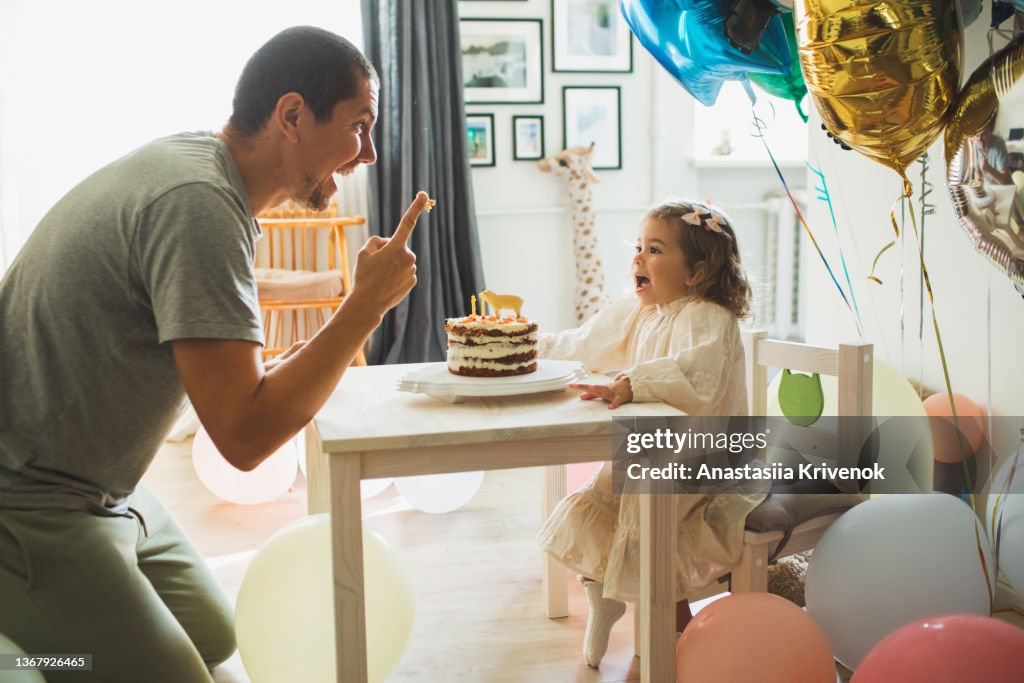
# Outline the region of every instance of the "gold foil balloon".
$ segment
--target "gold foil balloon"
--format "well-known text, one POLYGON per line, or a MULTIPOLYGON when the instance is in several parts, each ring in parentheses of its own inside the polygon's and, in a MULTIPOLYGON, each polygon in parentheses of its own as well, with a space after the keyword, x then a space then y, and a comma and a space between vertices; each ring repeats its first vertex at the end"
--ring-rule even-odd
POLYGON ((978 250, 987 256, 998 268, 1019 285, 1024 285, 1024 36, 1019 36, 982 64, 973 74, 958 96, 945 136, 947 179, 955 211, 961 225, 978 250))
POLYGON ((820 115, 829 131, 847 145, 897 171, 904 178, 906 191, 911 191, 904 170, 929 147, 941 130, 956 94, 960 75, 960 30, 952 0, 796 0, 794 9, 800 60, 805 82, 820 115))

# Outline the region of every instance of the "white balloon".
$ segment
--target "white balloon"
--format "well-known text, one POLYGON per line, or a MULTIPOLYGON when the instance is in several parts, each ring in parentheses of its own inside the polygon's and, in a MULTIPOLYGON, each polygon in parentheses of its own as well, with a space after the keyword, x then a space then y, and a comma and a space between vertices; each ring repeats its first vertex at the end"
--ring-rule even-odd
POLYGON ((995 545, 997 530, 999 535, 998 550, 999 569, 1018 595, 1024 595, 1024 449, 1008 457, 998 470, 988 491, 986 521, 990 538, 995 545), (1016 469, 1012 483, 1007 489, 1007 482, 1011 469, 1015 464, 1016 469))
POLYGON ((393 482, 393 478, 387 478, 383 479, 370 479, 361 481, 361 499, 367 499, 383 493, 393 482))
POLYGON ((827 530, 815 549, 808 566, 805 591, 808 611, 825 632, 838 660, 852 670, 875 644, 897 628, 920 618, 940 614, 966 613, 990 615, 989 585, 994 591, 991 550, 977 517, 963 501, 943 493, 875 497, 847 511, 827 530), (989 571, 988 586, 981 558, 989 571))
MULTIPOLYGON (((247 570, 238 594, 235 624, 238 645, 243 663, 252 683, 332 683, 336 682, 333 585, 329 514, 319 514, 296 521, 274 534, 256 555, 247 570)), ((412 576, 397 546, 375 530, 364 528, 363 543, 368 674, 371 683, 383 681, 398 664, 411 632, 415 608, 412 576)))
POLYGON ((395 484, 399 494, 403 496, 410 505, 423 512, 438 514, 454 511, 469 502, 477 493, 482 483, 484 475, 483 471, 477 471, 395 478, 395 484))
MULTIPOLYGON (((0 682, 5 683, 47 683, 39 670, 33 669, 19 669, 17 670, 0 670, 0 682)), ((0 654, 21 655, 27 654, 17 644, 2 634, 0 634, 0 654)))
POLYGON ((193 465, 199 479, 213 494, 226 501, 238 504, 259 504, 272 501, 285 494, 295 481, 296 473, 296 446, 294 440, 288 442, 253 470, 246 472, 237 469, 225 460, 219 452, 204 428, 200 427, 194 439, 192 453, 193 465))
MULTIPOLYGON (((380 494, 390 486, 393 480, 392 478, 385 478, 383 479, 370 479, 361 481, 361 499, 365 500, 380 494)), ((304 431, 295 436, 298 465, 303 477, 308 480, 306 456, 305 435, 304 431)))

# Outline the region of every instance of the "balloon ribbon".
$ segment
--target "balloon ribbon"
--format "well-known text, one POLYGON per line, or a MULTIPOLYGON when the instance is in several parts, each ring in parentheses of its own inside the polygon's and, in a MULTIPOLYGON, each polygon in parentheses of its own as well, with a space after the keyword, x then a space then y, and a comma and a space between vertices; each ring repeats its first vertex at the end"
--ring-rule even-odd
POLYGON ((1022 429, 1022 439, 1021 444, 1013 455, 1013 461, 1010 465, 1010 469, 1006 480, 998 493, 996 494, 989 526, 992 531, 993 541, 993 554, 995 558, 995 566, 994 573, 998 576, 999 564, 999 554, 1003 521, 1005 510, 1006 495, 1011 491, 1014 478, 1017 470, 1020 465, 1021 455, 1024 450, 1024 429, 1022 429))
POLYGON ((817 177, 820 183, 814 187, 818 194, 817 199, 825 202, 829 210, 830 218, 834 229, 842 267, 852 303, 858 323, 862 323, 857 302, 841 244, 837 222, 835 215, 833 206, 825 177, 821 171, 808 163, 807 166, 817 177))
MULTIPOLYGON (((915 213, 912 209, 909 213, 917 247, 921 271, 929 299, 933 325, 946 388, 960 451, 962 456, 961 461, 968 488, 968 503, 971 510, 976 513, 976 502, 966 457, 967 449, 964 436, 959 428, 958 419, 948 367, 936 314, 934 295, 924 258, 915 213)), ((991 607, 994 602, 994 593, 982 544, 980 526, 976 518, 975 525, 976 545, 988 592, 991 607)), ((912 197, 912 186, 905 179, 904 194, 900 199, 912 197)), ((893 212, 890 212, 894 228, 898 231, 893 212)))
POLYGON ((766 125, 761 118, 754 114, 754 124, 759 132, 754 135, 760 139, 767 153, 802 226, 810 239, 846 306, 853 317, 858 335, 863 338, 860 321, 838 281, 831 267, 817 242, 800 209, 770 148, 767 143, 764 133, 766 125))

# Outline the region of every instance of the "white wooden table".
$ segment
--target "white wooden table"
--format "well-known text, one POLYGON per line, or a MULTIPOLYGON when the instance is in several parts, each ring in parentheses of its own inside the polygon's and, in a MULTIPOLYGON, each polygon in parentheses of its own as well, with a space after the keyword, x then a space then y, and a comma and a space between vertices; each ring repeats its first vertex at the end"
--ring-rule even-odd
MULTIPOLYGON (((654 403, 628 404, 610 412, 600 401, 580 401, 575 390, 509 397, 472 399, 453 405, 429 396, 396 391, 396 380, 422 365, 351 367, 307 431, 307 467, 311 513, 329 511, 332 516, 332 546, 338 682, 366 683, 367 672, 360 480, 367 479, 494 469, 546 466, 541 512, 545 518, 566 493, 565 464, 612 458, 612 416, 677 416, 683 414, 668 405, 654 403)), ((641 524, 641 574, 640 633, 641 680, 645 682, 675 680, 674 521, 672 495, 643 495, 640 500, 641 524)), ((568 570, 544 554, 545 609, 550 619, 568 615, 568 570)))

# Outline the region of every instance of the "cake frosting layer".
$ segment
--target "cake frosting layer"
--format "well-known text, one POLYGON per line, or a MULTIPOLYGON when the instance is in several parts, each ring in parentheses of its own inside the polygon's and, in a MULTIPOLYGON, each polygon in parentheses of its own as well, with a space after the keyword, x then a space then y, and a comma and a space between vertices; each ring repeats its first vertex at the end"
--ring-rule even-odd
POLYGON ((537 324, 524 318, 505 318, 468 316, 464 318, 447 319, 445 326, 448 340, 447 361, 448 368, 453 374, 471 376, 508 376, 526 374, 535 371, 537 367, 537 324))

